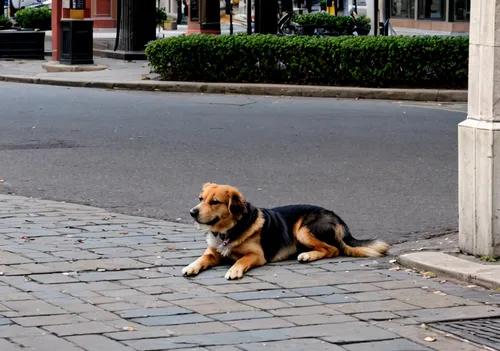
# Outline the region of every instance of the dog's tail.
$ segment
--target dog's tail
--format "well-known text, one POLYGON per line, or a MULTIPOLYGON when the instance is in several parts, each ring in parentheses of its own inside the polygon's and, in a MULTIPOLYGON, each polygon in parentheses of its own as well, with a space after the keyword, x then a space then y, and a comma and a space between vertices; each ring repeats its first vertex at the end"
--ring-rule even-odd
POLYGON ((376 257, 380 257, 384 255, 388 252, 390 247, 389 244, 379 240, 358 240, 353 237, 350 232, 347 226, 340 224, 336 224, 334 229, 337 242, 340 243, 340 247, 344 254, 348 256, 359 257, 368 257, 372 258, 376 257))

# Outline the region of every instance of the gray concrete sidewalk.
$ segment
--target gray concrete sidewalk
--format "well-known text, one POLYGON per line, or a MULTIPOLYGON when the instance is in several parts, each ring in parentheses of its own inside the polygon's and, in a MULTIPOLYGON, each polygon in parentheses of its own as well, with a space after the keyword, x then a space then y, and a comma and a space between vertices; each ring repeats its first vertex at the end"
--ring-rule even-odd
POLYGON ((0 81, 19 82, 24 83, 112 89, 120 89, 154 91, 200 93, 233 94, 281 96, 325 97, 329 98, 407 100, 414 101, 455 102, 467 102, 467 90, 415 89, 395 89, 315 86, 307 86, 268 84, 231 83, 170 82, 166 81, 150 80, 151 67, 147 61, 135 61, 131 62, 95 57, 95 64, 107 66, 106 70, 86 72, 47 72, 41 67, 49 61, 0 61, 0 81))
POLYGON ((449 328, 452 321, 488 318, 487 323, 496 323, 492 317, 500 317, 500 293, 447 281, 441 277, 426 278, 412 271, 401 269, 391 263, 390 258, 376 259, 337 258, 302 265, 293 260, 254 269, 239 281, 228 281, 223 278, 228 266, 213 269, 193 278, 181 277, 181 269, 197 257, 205 247, 203 233, 188 225, 110 213, 99 208, 19 197, 0 195, 0 347, 1 351, 24 350, 44 351, 161 350, 332 350, 467 350, 482 350, 478 339, 468 342, 436 329, 444 321, 449 328))

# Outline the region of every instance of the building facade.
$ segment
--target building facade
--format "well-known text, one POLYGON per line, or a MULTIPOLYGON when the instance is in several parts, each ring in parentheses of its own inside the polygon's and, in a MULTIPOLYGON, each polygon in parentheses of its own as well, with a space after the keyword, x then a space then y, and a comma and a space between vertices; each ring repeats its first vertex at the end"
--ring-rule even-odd
POLYGON ((86 0, 87 6, 89 10, 89 16, 94 22, 94 28, 116 28, 117 8, 117 0, 86 0))
POLYGON ((391 23, 393 27, 408 28, 412 28, 424 30, 431 30, 448 32, 463 33, 469 32, 470 10, 471 0, 392 0, 392 14, 391 23))

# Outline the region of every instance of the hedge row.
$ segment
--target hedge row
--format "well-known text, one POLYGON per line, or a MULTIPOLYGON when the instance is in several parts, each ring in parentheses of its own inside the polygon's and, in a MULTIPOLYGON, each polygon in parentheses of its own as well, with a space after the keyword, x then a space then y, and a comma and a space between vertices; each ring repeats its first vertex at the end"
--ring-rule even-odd
POLYGON ((16 12, 14 16, 15 21, 17 26, 22 28, 33 29, 46 30, 51 28, 52 13, 50 9, 46 7, 40 7, 38 8, 25 8, 16 12))
POLYGON ((442 88, 463 88, 467 87, 468 69, 468 37, 329 37, 307 37, 303 36, 283 37, 268 35, 243 35, 196 35, 173 37, 151 42, 146 49, 146 55, 152 66, 165 80, 182 81, 272 83, 379 87, 442 88))

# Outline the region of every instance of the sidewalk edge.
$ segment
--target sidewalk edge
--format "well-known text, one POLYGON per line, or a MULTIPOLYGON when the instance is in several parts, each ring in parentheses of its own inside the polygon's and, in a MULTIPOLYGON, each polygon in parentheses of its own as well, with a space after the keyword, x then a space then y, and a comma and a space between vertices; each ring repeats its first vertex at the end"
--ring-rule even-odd
POLYGON ((415 89, 377 88, 343 87, 315 86, 285 85, 278 84, 220 83, 153 81, 132 81, 114 82, 110 81, 78 80, 37 77, 22 75, 0 75, 0 81, 8 82, 63 86, 70 87, 79 87, 113 89, 171 92, 196 93, 226 94, 263 95, 272 96, 315 97, 348 99, 370 99, 443 102, 467 102, 468 94, 466 90, 415 89))
MULTIPOLYGON (((474 270, 468 268, 469 272, 456 267, 455 269, 447 267, 440 262, 440 260, 422 258, 423 255, 417 256, 413 254, 404 254, 398 257, 398 263, 403 266, 421 271, 428 271, 450 277, 455 278, 468 283, 478 285, 490 289, 496 289, 500 288, 500 275, 497 274, 498 277, 491 277, 491 274, 488 274, 488 266, 482 266, 483 269, 474 270)), ((454 257, 454 259, 463 261, 463 263, 472 267, 477 264, 461 259, 454 257)), ((438 253, 444 256, 450 256, 440 252, 438 253)), ((500 265, 496 269, 500 270, 500 265)), ((432 253, 437 254, 437 251, 432 253)))

